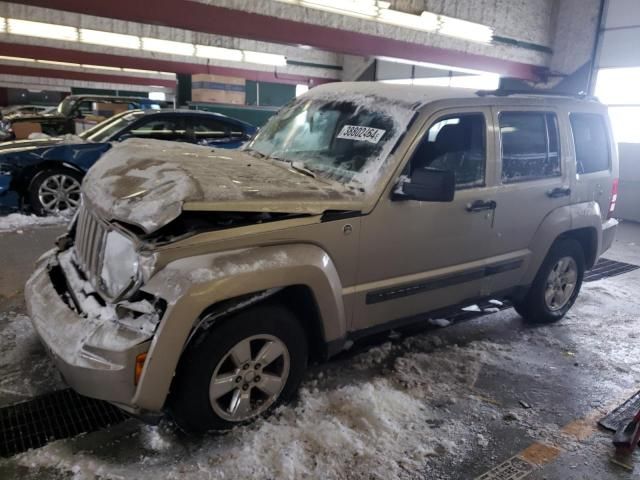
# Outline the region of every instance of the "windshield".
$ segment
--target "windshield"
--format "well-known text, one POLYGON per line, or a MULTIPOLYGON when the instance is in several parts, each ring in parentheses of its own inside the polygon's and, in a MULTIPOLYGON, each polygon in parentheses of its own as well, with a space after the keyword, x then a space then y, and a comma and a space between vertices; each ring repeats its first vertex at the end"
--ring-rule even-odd
POLYGON ((79 136, 86 140, 94 142, 102 142, 109 141, 113 135, 125 128, 141 117, 145 115, 145 113, 141 111, 129 111, 114 116, 81 133, 79 136))
POLYGON ((414 114, 409 107, 392 104, 382 99, 362 96, 358 98, 343 100, 303 98, 273 117, 246 148, 272 159, 286 161, 326 178, 344 183, 355 181, 366 187, 381 174, 387 158, 414 114))

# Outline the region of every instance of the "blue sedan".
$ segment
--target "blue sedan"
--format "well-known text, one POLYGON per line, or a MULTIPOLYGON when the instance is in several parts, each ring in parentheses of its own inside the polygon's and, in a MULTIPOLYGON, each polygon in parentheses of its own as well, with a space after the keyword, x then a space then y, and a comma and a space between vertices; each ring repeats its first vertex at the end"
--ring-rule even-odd
POLYGON ((239 148, 257 131, 254 126, 220 114, 185 110, 158 111, 148 110, 132 110, 116 115, 77 136, 69 135, 64 137, 17 141, 0 144, 0 211, 9 211, 28 208, 40 215, 73 211, 80 203, 80 185, 83 177, 88 170, 115 142, 135 137, 194 143, 219 148, 239 148))

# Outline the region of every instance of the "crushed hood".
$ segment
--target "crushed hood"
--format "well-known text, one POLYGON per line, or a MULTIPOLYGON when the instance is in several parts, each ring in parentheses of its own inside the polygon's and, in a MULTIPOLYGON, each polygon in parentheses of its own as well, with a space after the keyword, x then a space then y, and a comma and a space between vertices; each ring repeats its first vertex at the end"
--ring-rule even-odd
POLYGON ((362 206, 363 194, 354 188, 319 178, 313 178, 289 168, 287 164, 279 161, 256 158, 246 152, 215 149, 181 143, 152 140, 131 139, 117 145, 104 155, 89 171, 83 183, 84 199, 104 218, 137 225, 147 233, 155 231, 178 217, 183 210, 205 211, 303 213, 320 214, 327 210, 359 210, 362 206))

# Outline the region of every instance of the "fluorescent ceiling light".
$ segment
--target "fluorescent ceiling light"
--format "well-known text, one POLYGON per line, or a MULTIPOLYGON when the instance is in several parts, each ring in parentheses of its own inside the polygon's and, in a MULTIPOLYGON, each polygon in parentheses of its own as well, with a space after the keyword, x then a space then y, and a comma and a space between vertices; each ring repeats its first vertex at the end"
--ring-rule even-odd
POLYGON ((109 70, 114 71, 122 71, 122 69, 118 67, 105 66, 99 65, 84 64, 80 65, 84 68, 93 69, 109 70))
POLYGON ((37 64, 38 63, 48 64, 61 66, 76 67, 80 67, 81 65, 76 63, 62 62, 58 61, 42 60, 36 60, 37 64))
POLYGON ((14 61, 25 62, 36 62, 36 60, 31 58, 20 57, 4 56, 0 56, 0 60, 14 61))
POLYGON ((299 5, 333 12, 365 17, 376 17, 379 13, 381 9, 386 9, 390 6, 389 2, 373 0, 299 0, 299 5))
POLYGON ((133 35, 129 35, 81 28, 79 31, 80 33, 80 42, 121 48, 140 49, 140 37, 133 35))
POLYGON ((0 17, 0 33, 5 32, 6 30, 6 18, 2 17, 0 17))
POLYGON ((243 57, 243 54, 241 50, 224 48, 211 46, 197 45, 195 46, 196 52, 196 56, 198 57, 222 60, 235 61, 242 61, 243 57))
POLYGON ((490 43, 493 37, 493 29, 487 26, 472 22, 444 16, 440 16, 440 26, 438 30, 438 33, 445 35, 464 39, 484 43, 490 43))
POLYGON ((439 26, 438 16, 427 12, 425 12, 420 16, 394 10, 383 10, 379 15, 378 19, 382 22, 423 31, 435 31, 439 26))
POLYGON ((265 53, 249 51, 244 51, 244 61, 250 63, 263 64, 267 65, 280 66, 286 66, 286 57, 281 55, 265 53))
POLYGON ((8 21, 8 31, 10 34, 30 36, 59 40, 74 41, 78 41, 78 29, 74 27, 58 25, 47 23, 22 20, 10 18, 8 21))
POLYGON ((425 11, 420 15, 416 15, 389 8, 391 2, 376 0, 278 0, 283 2, 345 15, 353 16, 421 31, 433 32, 483 43, 490 43, 493 37, 493 29, 485 25, 440 15, 425 11))
POLYGON ((126 72, 137 73, 141 73, 150 74, 161 73, 159 72, 153 71, 140 69, 128 68, 123 68, 121 69, 126 72))
POLYGON ((142 37, 142 49, 146 51, 153 51, 167 54, 171 54, 189 56, 194 56, 194 45, 190 43, 179 42, 146 37, 142 37))

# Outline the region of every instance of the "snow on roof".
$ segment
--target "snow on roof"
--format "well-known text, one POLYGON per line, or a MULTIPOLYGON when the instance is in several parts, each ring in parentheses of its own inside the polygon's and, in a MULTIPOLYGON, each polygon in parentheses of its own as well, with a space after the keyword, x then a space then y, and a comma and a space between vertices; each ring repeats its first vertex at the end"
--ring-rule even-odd
POLYGON ((475 91, 460 89, 454 89, 447 87, 422 86, 390 84, 378 82, 336 82, 321 85, 309 91, 304 95, 313 98, 322 98, 353 95, 372 96, 387 99, 394 103, 417 104, 417 107, 436 100, 465 98, 477 98, 475 91))

